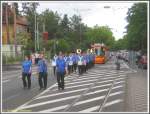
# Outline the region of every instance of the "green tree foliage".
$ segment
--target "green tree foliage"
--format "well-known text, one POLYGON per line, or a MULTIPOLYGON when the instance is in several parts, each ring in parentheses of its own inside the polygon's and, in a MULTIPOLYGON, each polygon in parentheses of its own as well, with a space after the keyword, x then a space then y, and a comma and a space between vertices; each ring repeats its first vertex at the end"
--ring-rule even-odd
POLYGON ((30 31, 32 40, 34 40, 35 36, 35 30, 34 32, 35 28, 35 15, 36 9, 39 4, 40 3, 33 2, 35 3, 29 2, 24 2, 26 3, 22 3, 22 10, 23 8, 22 12, 24 16, 25 15, 27 17, 29 30, 30 31))
POLYGON ((96 26, 93 28, 89 28, 86 33, 87 45, 90 45, 92 43, 103 43, 106 44, 110 49, 113 45, 115 40, 111 31, 109 27, 107 26, 96 26))
POLYGON ((25 32, 20 32, 22 33, 17 33, 16 37, 17 35, 16 39, 17 37, 17 44, 22 45, 23 45, 22 49, 25 50, 34 50, 34 43, 31 39, 31 38, 30 34, 29 34, 25 32))
POLYGON ((48 10, 50 9, 46 9, 45 11, 40 14, 42 15, 40 15, 43 21, 42 21, 41 25, 45 24, 45 28, 48 33, 49 33, 49 39, 59 38, 60 37, 59 35, 59 31, 58 27, 59 29, 59 24, 60 18, 57 12, 53 13, 55 12, 48 10))
POLYGON ((128 23, 127 30, 127 43, 128 41, 127 45, 128 49, 135 50, 139 50, 146 51, 147 49, 147 4, 145 3, 137 3, 133 5, 134 6, 130 8, 128 12, 127 20, 129 24, 128 23))
MULTIPOLYGON (((49 35, 48 41, 45 42, 42 37, 42 35, 41 34, 40 41, 41 41, 40 44, 41 50, 45 49, 49 51, 54 54, 55 52, 55 48, 56 46, 56 51, 58 54, 58 51, 68 51, 68 52, 72 51, 76 51, 77 48, 80 48, 85 51, 89 48, 92 43, 103 43, 109 46, 109 48, 112 48, 115 43, 114 44, 115 41, 112 33, 110 28, 108 26, 104 26, 100 27, 101 26, 96 26, 93 28, 87 27, 82 21, 81 17, 77 15, 73 15, 72 17, 68 18, 68 15, 66 14, 61 17, 57 12, 50 11, 49 9, 44 10, 41 14, 37 14, 38 21, 39 25, 39 33, 42 34, 43 30, 43 25, 45 25, 45 31, 47 31, 49 35), (56 45, 56 40, 59 43, 57 44, 56 45)), ((31 40, 34 41, 34 23, 35 9, 38 5, 39 4, 28 3, 24 3, 23 6, 24 12, 26 15, 28 19, 31 34, 32 32, 32 34, 33 39, 31 40)))

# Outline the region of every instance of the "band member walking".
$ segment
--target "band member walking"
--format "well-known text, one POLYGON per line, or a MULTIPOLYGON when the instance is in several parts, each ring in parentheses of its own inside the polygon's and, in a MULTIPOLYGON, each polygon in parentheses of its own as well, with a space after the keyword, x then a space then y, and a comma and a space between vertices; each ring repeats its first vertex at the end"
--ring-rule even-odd
POLYGON ((66 62, 65 62, 62 52, 59 52, 59 55, 56 61, 56 68, 57 76, 58 90, 62 89, 63 91, 64 89, 65 84, 64 84, 65 70, 67 72, 66 62))
POLYGON ((40 59, 38 63, 38 68, 39 78, 39 82, 40 90, 43 89, 43 85, 45 90, 47 87, 47 63, 45 59, 44 60, 44 56, 42 53, 40 56, 40 59), (43 82, 44 82, 44 83, 43 84, 43 82))
POLYGON ((25 60, 22 64, 22 78, 24 90, 28 85, 28 89, 32 88, 31 87, 31 74, 32 68, 31 70, 32 63, 29 57, 30 56, 25 56, 25 60), (27 78, 27 82, 26 80, 27 78))

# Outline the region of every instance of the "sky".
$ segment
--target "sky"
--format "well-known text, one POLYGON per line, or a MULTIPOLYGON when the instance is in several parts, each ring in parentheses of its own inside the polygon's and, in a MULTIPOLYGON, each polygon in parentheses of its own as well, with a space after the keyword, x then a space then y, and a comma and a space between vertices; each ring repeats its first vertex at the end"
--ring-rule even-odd
POLYGON ((82 19, 82 22, 86 24, 86 25, 90 27, 94 27, 96 25, 100 26, 104 26, 106 25, 110 27, 116 40, 120 39, 121 38, 126 34, 126 30, 125 28, 127 25, 128 24, 126 20, 128 9, 131 8, 134 3, 132 2, 123 2, 119 1, 115 2, 111 2, 91 1, 55 1, 49 2, 51 1, 42 1, 38 3, 41 4, 38 6, 37 11, 39 13, 41 13, 48 8, 49 10, 56 11, 62 16, 65 14, 67 14, 69 18, 70 17, 75 14, 80 15, 82 19), (110 8, 105 8, 105 7, 109 7, 110 8))

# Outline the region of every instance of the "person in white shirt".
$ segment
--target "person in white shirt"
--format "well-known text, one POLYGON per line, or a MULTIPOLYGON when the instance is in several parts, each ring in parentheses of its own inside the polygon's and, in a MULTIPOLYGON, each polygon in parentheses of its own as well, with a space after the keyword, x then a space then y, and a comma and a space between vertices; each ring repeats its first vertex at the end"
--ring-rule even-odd
POLYGON ((52 64, 54 76, 56 75, 56 61, 58 57, 57 54, 55 54, 52 60, 52 64))

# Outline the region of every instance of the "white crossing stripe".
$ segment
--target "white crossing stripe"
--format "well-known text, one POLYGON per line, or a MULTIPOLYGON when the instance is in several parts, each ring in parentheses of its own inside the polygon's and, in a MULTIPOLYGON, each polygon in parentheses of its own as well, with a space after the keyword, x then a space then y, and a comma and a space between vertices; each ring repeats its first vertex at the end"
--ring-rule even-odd
POLYGON ((54 96, 67 94, 69 93, 73 93, 85 90, 88 88, 82 88, 84 89, 80 89, 69 91, 58 93, 47 95, 42 96, 35 99, 40 99, 54 96))
POLYGON ((49 104, 53 103, 67 100, 79 97, 81 95, 76 95, 74 96, 66 97, 64 98, 56 99, 49 101, 47 101, 43 102, 30 105, 25 106, 20 108, 21 109, 31 108, 44 105, 47 104, 49 104))
POLYGON ((123 102, 123 100, 121 99, 117 99, 106 103, 104 106, 105 107, 107 107, 117 103, 123 102))
POLYGON ((112 93, 108 96, 110 97, 116 95, 118 95, 124 93, 124 91, 120 91, 112 93))
POLYGON ((87 103, 98 100, 103 99, 105 98, 105 94, 104 96, 101 96, 93 98, 90 99, 77 102, 74 106, 80 105, 86 103, 87 103))
POLYGON ((2 81, 2 83, 5 83, 11 81, 9 80, 6 80, 2 81))
POLYGON ((124 86, 120 85, 118 86, 116 86, 112 88, 112 90, 115 89, 122 88, 124 86))
POLYGON ((92 92, 90 92, 84 95, 86 96, 91 95, 97 93, 99 93, 110 90, 107 88, 108 89, 103 89, 92 92))
POLYGON ((79 111, 80 112, 84 112, 85 113, 95 111, 101 106, 93 106, 95 107, 91 107, 87 109, 79 111))
POLYGON ((66 83, 65 85, 79 84, 85 82, 94 82, 99 79, 94 79, 92 80, 88 80, 76 82, 70 83, 66 83))
POLYGON ((38 112, 50 112, 59 110, 64 109, 68 107, 68 105, 62 105, 64 106, 60 106, 53 108, 49 109, 40 111, 38 112))

